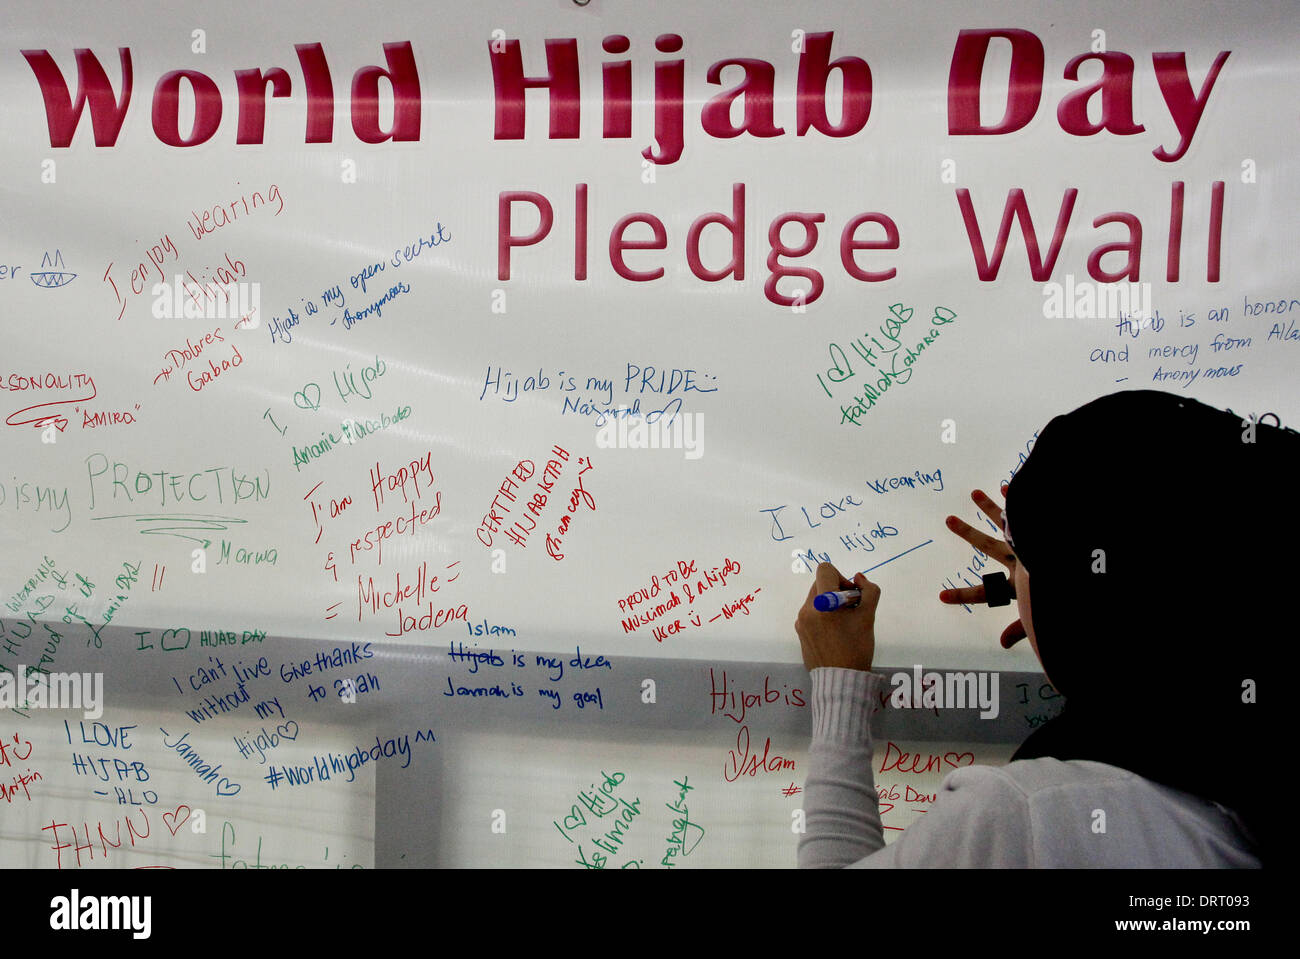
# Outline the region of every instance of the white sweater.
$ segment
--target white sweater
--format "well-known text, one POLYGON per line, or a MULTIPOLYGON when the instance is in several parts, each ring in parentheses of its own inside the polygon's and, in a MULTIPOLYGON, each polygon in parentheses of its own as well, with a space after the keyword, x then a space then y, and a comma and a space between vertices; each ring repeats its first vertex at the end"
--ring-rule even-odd
POLYGON ((874 780, 870 725, 871 703, 886 684, 885 676, 853 670, 824 668, 811 671, 813 735, 804 799, 806 830, 798 846, 799 867, 1259 867, 1259 861, 1248 849, 1235 816, 1220 805, 1149 781, 1123 769, 1091 761, 1061 761, 1049 758, 1017 761, 1002 767, 970 766, 949 773, 932 808, 886 848, 874 780), (1102 820, 1094 811, 1103 811, 1105 832, 1093 831, 1102 820))

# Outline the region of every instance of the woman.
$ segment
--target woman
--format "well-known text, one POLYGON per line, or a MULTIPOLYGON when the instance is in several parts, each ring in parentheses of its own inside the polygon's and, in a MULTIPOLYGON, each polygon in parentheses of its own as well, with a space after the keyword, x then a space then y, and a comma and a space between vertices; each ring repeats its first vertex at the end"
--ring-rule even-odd
MULTIPOLYGON (((1269 836, 1264 804, 1278 766, 1264 739, 1272 732, 1257 698, 1276 697, 1278 652, 1297 632, 1284 618, 1280 546, 1298 542, 1293 485, 1300 462, 1300 435, 1164 392, 1130 391, 1104 397, 1050 422, 1005 491, 1006 513, 981 492, 972 493, 975 504, 1002 527, 1006 541, 994 540, 953 516, 946 520, 951 531, 1008 567, 1019 618, 1002 632, 1004 648, 1027 637, 1053 686, 1067 698, 1063 712, 1031 734, 1006 767, 972 766, 950 773, 930 811, 886 848, 873 784, 869 715, 886 678, 870 673, 879 588, 859 573, 851 582, 823 563, 795 624, 810 673, 814 732, 804 804, 807 826, 799 848, 799 866, 1107 866, 1162 867, 1259 866, 1269 836), (818 613, 811 600, 821 592, 857 587, 863 596, 856 608, 818 613)), ((944 603, 986 603, 984 586, 941 592, 944 603)))

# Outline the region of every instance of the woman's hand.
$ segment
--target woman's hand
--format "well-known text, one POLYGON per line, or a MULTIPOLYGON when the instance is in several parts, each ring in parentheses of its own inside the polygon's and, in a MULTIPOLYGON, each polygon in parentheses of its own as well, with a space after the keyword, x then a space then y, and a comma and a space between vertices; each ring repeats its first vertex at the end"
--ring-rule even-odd
MULTIPOLYGON (((1016 567, 1016 556, 1005 540, 998 540, 972 527, 956 516, 949 516, 945 522, 951 531, 974 547, 1008 567, 1008 579, 1012 581, 1013 598, 1016 567)), ((939 592, 940 601, 947 604, 987 603, 984 585, 946 590, 939 592)), ((977 490, 971 493, 972 501, 995 523, 1002 526, 1002 509, 981 491, 977 490)), ((999 641, 1004 649, 1009 649, 1027 635, 1021 620, 1017 618, 1005 628, 999 641)), ((1001 490, 1005 498, 1006 486, 1001 490)))
POLYGON ((881 593, 880 588, 861 573, 856 574, 852 581, 848 580, 830 563, 821 563, 817 569, 814 583, 796 619, 795 628, 800 640, 805 668, 833 667, 870 671, 874 655, 874 617, 881 593), (861 590, 861 599, 857 605, 825 612, 816 610, 813 604, 814 598, 823 592, 853 589, 861 590))

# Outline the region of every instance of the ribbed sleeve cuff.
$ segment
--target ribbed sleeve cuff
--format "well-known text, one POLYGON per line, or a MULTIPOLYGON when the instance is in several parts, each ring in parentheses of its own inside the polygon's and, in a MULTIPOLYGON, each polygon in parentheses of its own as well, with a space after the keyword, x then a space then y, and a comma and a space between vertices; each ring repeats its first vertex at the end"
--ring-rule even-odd
POLYGON ((869 722, 873 712, 873 703, 881 689, 887 686, 887 678, 879 674, 850 669, 825 667, 811 670, 811 699, 814 743, 820 740, 855 746, 869 744, 871 739, 869 722))

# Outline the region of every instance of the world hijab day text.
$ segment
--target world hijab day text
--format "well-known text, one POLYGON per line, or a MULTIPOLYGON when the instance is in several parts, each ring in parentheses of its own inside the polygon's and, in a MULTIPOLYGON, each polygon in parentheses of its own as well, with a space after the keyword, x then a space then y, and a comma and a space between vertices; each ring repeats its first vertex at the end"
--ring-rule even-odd
MULTIPOLYGON (((497 29, 486 41, 493 88, 493 140, 504 150, 512 140, 533 151, 545 118, 545 140, 577 140, 586 138, 652 140, 639 154, 646 167, 677 163, 685 155, 687 106, 685 40, 677 33, 663 33, 654 41, 652 129, 636 129, 634 66, 629 36, 612 33, 601 41, 599 100, 582 98, 584 66, 577 37, 518 40, 497 29), (533 144, 526 134, 530 103, 534 114, 533 144), (536 72, 525 72, 524 44, 536 72)), ((852 138, 867 131, 873 104, 873 73, 866 59, 846 52, 834 58, 835 33, 794 31, 794 73, 762 58, 736 57, 715 61, 703 72, 706 84, 729 87, 702 101, 698 126, 708 138, 852 138), (839 96, 827 94, 838 79, 839 96)), ((290 111, 276 100, 306 99, 304 144, 335 142, 335 90, 328 58, 320 42, 294 44, 301 80, 282 67, 234 69, 233 125, 226 114, 231 92, 201 70, 167 71, 155 84, 151 104, 152 131, 160 143, 179 150, 204 144, 234 125, 234 146, 264 144, 268 119, 283 125, 290 111), (193 100, 190 130, 181 131, 182 96, 193 100)), ((1185 52, 1152 52, 1149 63, 1174 130, 1164 137, 1151 134, 1135 114, 1137 61, 1125 52, 1094 49, 1068 59, 1061 76, 1075 85, 1056 105, 1056 124, 1077 144, 1104 132, 1113 137, 1145 136, 1157 161, 1173 164, 1186 156, 1231 50, 1196 68, 1201 80, 1194 85, 1185 52), (1079 80, 1084 65, 1097 79, 1079 80)), ((1047 58, 1041 40, 1027 29, 960 29, 954 42, 946 85, 949 137, 1004 136, 1026 128, 1042 107, 1047 58), (993 43, 1011 52, 1005 84, 984 76, 993 43), (998 123, 981 122, 981 92, 997 89, 1006 106, 998 123)), ((23 50, 42 95, 51 147, 68 147, 87 111, 95 146, 116 147, 131 105, 134 79, 130 47, 121 47, 119 81, 113 82, 93 50, 76 50, 76 89, 48 49, 23 50)), ((1037 229, 1023 188, 1008 189, 996 229, 987 203, 982 227, 970 188, 953 190, 979 281, 997 280, 1014 221, 1018 222, 1032 280, 1050 281, 1080 192, 1071 186, 1053 203, 1036 202, 1037 229), (1048 221, 1054 221, 1050 241, 1039 241, 1048 221)), ((367 144, 421 141, 424 105, 415 51, 410 40, 382 44, 386 66, 363 65, 351 76, 349 110, 353 136, 367 144), (381 116, 381 81, 392 94, 391 122, 381 116)), ((814 253, 824 213, 786 212, 769 223, 764 296, 781 307, 815 302, 826 289, 821 270, 786 263, 814 253), (793 222, 803 229, 797 242, 786 242, 782 230, 793 222)), ((702 283, 746 279, 746 184, 734 183, 728 211, 707 211, 692 222, 682 242, 689 271, 702 283), (705 264, 700 241, 710 225, 729 235, 729 256, 719 258, 716 244, 705 264)), ((839 255, 845 275, 863 283, 891 280, 899 273, 888 254, 903 246, 898 226, 887 213, 872 211, 849 216, 840 230, 839 255)), ((498 193, 497 232, 498 280, 514 278, 513 252, 550 240, 556 217, 553 200, 523 185, 498 193)), ((608 260, 613 273, 627 282, 652 282, 666 275, 657 251, 669 249, 668 232, 659 216, 642 211, 621 216, 608 231, 608 260)), ((1098 211, 1091 228, 1111 228, 1086 261, 1086 272, 1099 283, 1140 281, 1143 225, 1133 212, 1098 211)), ((588 280, 589 183, 577 182, 572 202, 573 281, 588 280)), ((1225 183, 1214 180, 1207 191, 1209 229, 1204 248, 1206 281, 1219 282, 1225 183)), ((1170 183, 1165 279, 1180 280, 1184 181, 1170 183)))

